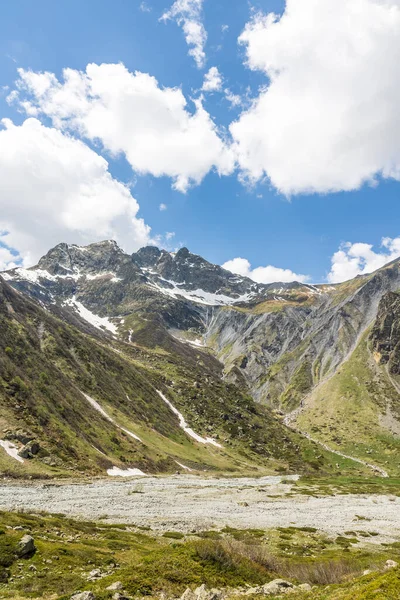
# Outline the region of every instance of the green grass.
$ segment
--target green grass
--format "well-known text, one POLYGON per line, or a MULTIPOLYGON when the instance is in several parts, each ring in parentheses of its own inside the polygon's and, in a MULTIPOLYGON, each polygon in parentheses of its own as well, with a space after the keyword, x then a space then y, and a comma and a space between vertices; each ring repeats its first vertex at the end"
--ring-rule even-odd
POLYGON ((315 389, 307 400, 305 409, 296 420, 298 429, 309 432, 314 438, 326 443, 332 448, 381 467, 394 477, 400 475, 400 438, 395 436, 381 425, 381 419, 386 410, 386 402, 398 404, 398 394, 389 380, 385 369, 376 363, 368 345, 369 329, 351 356, 339 369, 335 375, 315 389))
MULTIPOLYGON (((226 527, 223 531, 205 532, 185 536, 177 532, 168 532, 162 536, 148 535, 138 528, 74 520, 57 515, 33 515, 22 513, 0 513, 0 560, 3 577, 9 572, 9 583, 0 583, 0 596, 5 599, 49 598, 66 599, 77 590, 92 590, 99 600, 108 599, 113 595, 105 589, 114 581, 121 581, 128 595, 157 596, 163 591, 167 596, 179 596, 188 586, 193 588, 204 583, 209 587, 230 588, 262 584, 277 578, 285 578, 296 583, 306 582, 316 585, 315 594, 330 593, 331 585, 359 576, 366 568, 381 569, 388 558, 398 560, 400 549, 394 545, 389 547, 355 544, 347 538, 330 538, 310 528, 281 528, 273 530, 239 530, 226 527), (33 557, 24 560, 16 559, 14 552, 18 542, 26 532, 34 536, 37 552, 33 557), (87 582, 87 574, 97 568, 106 576, 95 582, 87 582), (17 525, 24 528, 22 532, 14 529, 17 525)), ((349 584, 332 589, 346 589, 349 584)), ((315 596, 317 598, 330 598, 335 596, 315 596)), ((367 581, 373 583, 370 576, 367 581)))

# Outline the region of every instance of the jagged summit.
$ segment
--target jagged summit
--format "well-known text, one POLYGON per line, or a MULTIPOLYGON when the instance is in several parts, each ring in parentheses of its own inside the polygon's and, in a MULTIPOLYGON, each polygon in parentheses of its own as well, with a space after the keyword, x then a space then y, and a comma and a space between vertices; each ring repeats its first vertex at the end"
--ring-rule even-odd
POLYGON ((114 240, 105 240, 107 241, 98 242, 85 246, 69 245, 65 243, 60 243, 52 249, 43 257, 38 262, 37 269, 41 269, 48 272, 52 275, 61 275, 76 274, 82 270, 86 272, 94 272, 99 270, 112 269, 118 268, 127 256, 114 240))

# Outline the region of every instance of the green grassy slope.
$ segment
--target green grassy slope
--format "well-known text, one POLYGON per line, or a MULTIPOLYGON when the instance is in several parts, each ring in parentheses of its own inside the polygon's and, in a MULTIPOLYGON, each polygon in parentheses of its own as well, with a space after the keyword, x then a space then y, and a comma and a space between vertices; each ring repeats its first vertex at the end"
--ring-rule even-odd
MULTIPOLYGON (((97 600, 111 600, 114 592, 106 590, 108 586, 119 581, 129 597, 159 597, 163 592, 168 598, 179 597, 188 586, 193 589, 205 583, 208 588, 235 588, 260 585, 277 578, 284 578, 296 584, 307 583, 313 586, 312 592, 290 595, 295 598, 358 600, 362 599, 393 600, 399 597, 399 568, 384 572, 383 567, 387 559, 399 560, 400 552, 396 544, 389 547, 375 544, 361 544, 355 533, 331 538, 311 528, 279 528, 275 530, 238 530, 227 527, 220 531, 197 531, 187 536, 171 531, 159 536, 148 530, 121 525, 76 521, 57 515, 39 515, 0 513, 0 596, 5 599, 41 598, 47 600, 68 600, 74 592, 88 590, 93 592, 97 600), (37 551, 34 556, 20 560, 15 556, 18 543, 25 534, 33 535, 37 551), (102 577, 96 581, 87 581, 92 570, 99 570, 102 577), (365 569, 373 569, 372 574, 360 577, 365 569)), ((226 597, 234 597, 233 592, 226 597)))
MULTIPOLYGON (((39 441, 41 448, 39 456, 20 465, 0 448, 0 469, 4 474, 39 476, 75 474, 103 475, 110 466, 135 467, 148 473, 175 472, 178 468, 176 460, 193 469, 234 473, 303 472, 314 473, 335 471, 336 458, 288 429, 267 409, 259 406, 236 387, 222 382, 222 366, 211 356, 171 339, 166 345, 165 334, 154 322, 148 322, 148 332, 142 332, 147 342, 153 338, 152 348, 141 347, 139 339, 135 345, 111 340, 104 336, 92 337, 59 320, 0 281, 0 431, 7 430, 9 436, 19 431, 25 432, 39 441), (155 391, 160 389, 184 415, 192 428, 201 435, 218 439, 223 449, 195 442, 182 431, 177 418, 155 391), (96 400, 116 422, 140 437, 143 443, 135 440, 106 419, 89 404, 82 392, 96 400)), ((353 465, 344 461, 342 467, 359 472, 353 465)))
POLYGON ((400 475, 400 436, 395 434, 390 427, 390 417, 395 427, 397 413, 392 413, 392 407, 400 405, 400 396, 392 384, 384 366, 377 363, 369 338, 370 329, 368 330, 349 359, 341 366, 335 375, 314 389, 305 402, 305 407, 297 419, 297 429, 309 432, 313 437, 344 453, 382 467, 392 475, 400 475))

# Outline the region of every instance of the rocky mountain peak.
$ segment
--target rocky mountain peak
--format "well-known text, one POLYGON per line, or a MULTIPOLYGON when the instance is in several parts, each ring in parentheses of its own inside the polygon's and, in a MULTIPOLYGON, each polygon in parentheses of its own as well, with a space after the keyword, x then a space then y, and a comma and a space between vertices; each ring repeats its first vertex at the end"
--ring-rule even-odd
POLYGON ((114 240, 105 240, 107 241, 97 242, 84 247, 75 245, 69 245, 65 243, 59 244, 49 251, 45 256, 41 258, 38 264, 38 268, 46 271, 53 275, 66 275, 79 272, 92 273, 117 269, 129 257, 122 250, 114 240))

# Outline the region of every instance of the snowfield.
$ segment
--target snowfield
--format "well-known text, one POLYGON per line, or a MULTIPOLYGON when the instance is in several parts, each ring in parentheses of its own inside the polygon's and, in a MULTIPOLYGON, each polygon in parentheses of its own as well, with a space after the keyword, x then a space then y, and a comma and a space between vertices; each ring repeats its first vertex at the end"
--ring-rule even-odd
POLYGON ((68 306, 74 308, 81 318, 85 320, 93 326, 101 330, 106 329, 115 335, 117 334, 117 326, 110 321, 107 317, 101 317, 93 313, 86 308, 81 302, 77 301, 75 295, 73 298, 65 301, 63 306, 68 306))

